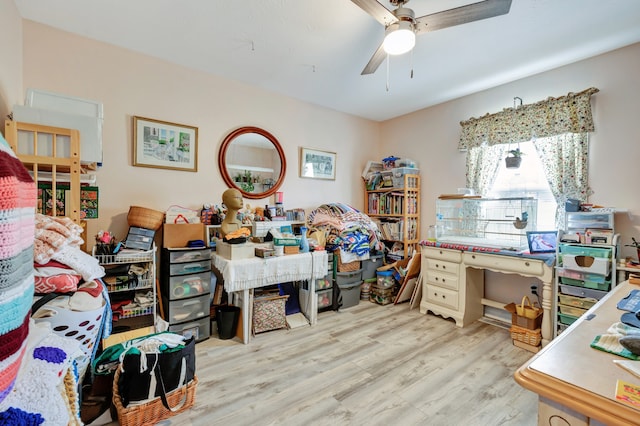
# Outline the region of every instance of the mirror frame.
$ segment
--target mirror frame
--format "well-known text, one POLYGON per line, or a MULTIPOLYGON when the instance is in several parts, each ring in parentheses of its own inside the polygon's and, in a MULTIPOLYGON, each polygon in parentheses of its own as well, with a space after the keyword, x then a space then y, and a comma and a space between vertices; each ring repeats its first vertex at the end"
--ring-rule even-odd
POLYGON ((229 188, 234 188, 239 190, 242 194, 244 198, 253 199, 260 199, 269 197, 276 192, 283 183, 286 172, 286 158, 283 150, 277 139, 270 133, 263 129, 256 127, 247 126, 236 129, 227 135, 223 141, 219 151, 218 160, 218 166, 223 179, 229 188), (280 173, 273 186, 267 191, 260 193, 250 193, 235 185, 233 180, 227 171, 225 159, 229 145, 239 136, 248 133, 257 133, 269 140, 274 146, 279 156, 281 164, 280 173))

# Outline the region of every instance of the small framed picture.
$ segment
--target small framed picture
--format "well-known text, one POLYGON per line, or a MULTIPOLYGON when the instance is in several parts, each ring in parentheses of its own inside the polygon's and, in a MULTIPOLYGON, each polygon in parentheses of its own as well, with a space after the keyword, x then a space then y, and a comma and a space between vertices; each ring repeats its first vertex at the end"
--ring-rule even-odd
POLYGON ((186 171, 197 172, 197 158, 198 128, 169 122, 134 116, 133 121, 133 166, 159 168, 186 171))
POLYGON ((336 158, 336 153, 306 148, 301 148, 300 153, 300 177, 319 179, 335 180, 336 158))

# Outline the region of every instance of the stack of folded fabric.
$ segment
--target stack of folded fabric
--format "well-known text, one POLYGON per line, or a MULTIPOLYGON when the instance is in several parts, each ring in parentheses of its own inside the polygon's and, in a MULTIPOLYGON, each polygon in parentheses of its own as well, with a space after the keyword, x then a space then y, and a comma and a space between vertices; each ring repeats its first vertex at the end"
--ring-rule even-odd
POLYGON ((332 251, 340 249, 345 263, 354 260, 368 259, 370 251, 379 251, 383 249, 380 232, 376 224, 365 214, 347 205, 340 203, 322 204, 310 213, 308 220, 309 226, 313 229, 325 231, 326 236, 327 250, 332 251))
POLYGON ((640 360, 640 351, 632 350, 638 341, 640 341, 640 328, 628 325, 621 322, 616 322, 610 326, 608 330, 604 333, 595 337, 590 346, 596 349, 615 354, 633 360, 640 360))

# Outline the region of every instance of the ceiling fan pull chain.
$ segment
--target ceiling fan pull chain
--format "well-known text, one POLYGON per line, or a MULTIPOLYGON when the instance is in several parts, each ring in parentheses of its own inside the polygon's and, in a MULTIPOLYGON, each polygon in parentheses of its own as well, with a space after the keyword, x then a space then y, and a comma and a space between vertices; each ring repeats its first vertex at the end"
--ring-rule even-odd
POLYGON ((388 92, 390 87, 389 80, 389 75, 390 59, 389 54, 387 54, 386 63, 386 91, 388 92))
POLYGON ((411 50, 410 65, 410 78, 413 79, 414 73, 414 66, 413 68, 414 60, 414 49, 411 50))

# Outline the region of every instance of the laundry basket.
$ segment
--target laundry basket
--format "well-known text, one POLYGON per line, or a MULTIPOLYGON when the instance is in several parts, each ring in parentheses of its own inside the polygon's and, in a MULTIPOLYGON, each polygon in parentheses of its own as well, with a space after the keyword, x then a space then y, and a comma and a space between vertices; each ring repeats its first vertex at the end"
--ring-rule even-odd
POLYGON ((50 303, 46 303, 36 308, 32 314, 32 317, 36 323, 41 322, 49 322, 53 332, 58 335, 63 337, 76 339, 79 343, 84 354, 81 358, 77 360, 78 371, 81 377, 85 372, 90 362, 96 347, 97 342, 102 325, 106 305, 104 301, 101 307, 93 310, 85 311, 77 311, 64 308, 50 303))

